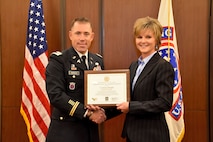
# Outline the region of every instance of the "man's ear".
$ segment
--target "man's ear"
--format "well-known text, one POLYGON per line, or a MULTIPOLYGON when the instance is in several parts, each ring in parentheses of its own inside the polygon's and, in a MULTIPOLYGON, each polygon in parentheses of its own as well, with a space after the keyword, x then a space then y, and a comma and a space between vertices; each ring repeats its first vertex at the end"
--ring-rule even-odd
POLYGON ((92 34, 91 37, 91 41, 93 41, 95 35, 93 31, 91 34, 92 34))
POLYGON ((69 31, 69 38, 71 41, 72 37, 72 33, 73 32, 69 31))

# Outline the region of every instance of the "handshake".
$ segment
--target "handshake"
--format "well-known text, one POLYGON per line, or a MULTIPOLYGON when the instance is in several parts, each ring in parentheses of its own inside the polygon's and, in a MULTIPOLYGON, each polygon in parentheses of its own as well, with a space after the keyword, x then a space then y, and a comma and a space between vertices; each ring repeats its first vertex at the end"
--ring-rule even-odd
MULTIPOLYGON (((103 123, 106 119, 105 110, 102 108, 98 106, 90 105, 88 105, 86 106, 87 110, 85 114, 86 116, 87 117, 92 121, 98 124, 103 123)), ((123 113, 128 113, 129 111, 129 102, 123 102, 121 103, 116 105, 117 110, 119 110, 123 113)))
POLYGON ((86 113, 86 117, 87 117, 92 121, 95 123, 99 124, 103 123, 106 119, 105 110, 102 108, 98 106, 91 105, 87 105, 86 107, 87 109, 86 113))

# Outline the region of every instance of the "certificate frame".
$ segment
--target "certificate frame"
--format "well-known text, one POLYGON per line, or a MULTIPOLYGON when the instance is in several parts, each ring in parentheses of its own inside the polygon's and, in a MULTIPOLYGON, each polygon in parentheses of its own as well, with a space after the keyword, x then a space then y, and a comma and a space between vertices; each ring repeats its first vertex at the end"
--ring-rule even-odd
POLYGON ((85 70, 84 73, 84 101, 85 105, 89 105, 89 104, 101 106, 116 106, 116 104, 128 101, 130 100, 130 73, 129 69, 122 69, 118 70, 99 70, 101 71, 85 70))

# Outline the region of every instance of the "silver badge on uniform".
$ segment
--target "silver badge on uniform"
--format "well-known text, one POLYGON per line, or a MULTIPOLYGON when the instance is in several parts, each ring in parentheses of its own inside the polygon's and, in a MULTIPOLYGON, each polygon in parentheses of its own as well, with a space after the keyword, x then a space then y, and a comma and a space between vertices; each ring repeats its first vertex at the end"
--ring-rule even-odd
POLYGON ((77 63, 81 63, 80 58, 79 60, 78 58, 77 63))
POLYGON ((75 88, 76 83, 74 82, 70 82, 69 87, 70 90, 74 90, 75 88))
POLYGON ((77 70, 77 67, 76 69, 75 64, 71 64, 71 70, 77 70))

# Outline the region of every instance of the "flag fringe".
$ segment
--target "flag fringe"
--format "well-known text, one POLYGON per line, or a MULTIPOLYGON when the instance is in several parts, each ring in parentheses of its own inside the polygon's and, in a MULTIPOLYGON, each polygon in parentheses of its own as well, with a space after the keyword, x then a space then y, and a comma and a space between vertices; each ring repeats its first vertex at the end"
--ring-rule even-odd
POLYGON ((24 110, 23 109, 22 105, 21 104, 20 111, 20 112, 24 120, 27 127, 27 133, 29 138, 29 142, 33 142, 32 137, 30 130, 30 123, 26 114, 24 110))
POLYGON ((185 132, 185 127, 183 127, 179 136, 177 140, 177 142, 181 142, 183 140, 185 132))

